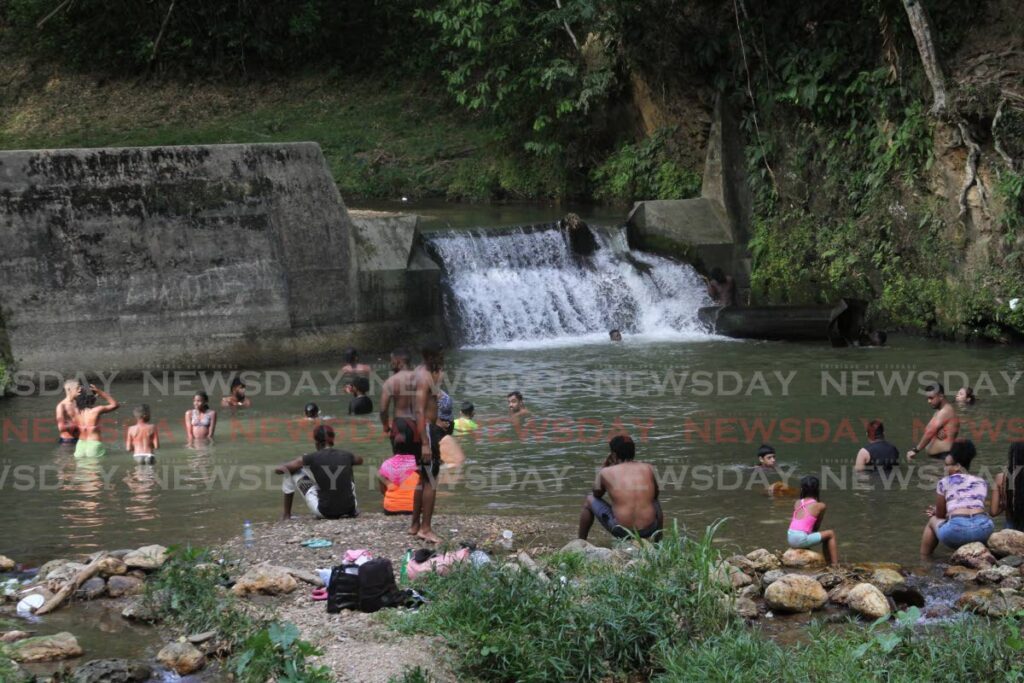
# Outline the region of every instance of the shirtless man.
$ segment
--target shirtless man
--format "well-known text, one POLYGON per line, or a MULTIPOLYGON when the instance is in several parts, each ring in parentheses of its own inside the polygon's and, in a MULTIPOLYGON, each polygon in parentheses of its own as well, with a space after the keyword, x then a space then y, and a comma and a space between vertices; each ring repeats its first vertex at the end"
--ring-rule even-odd
POLYGON ((73 444, 78 441, 79 431, 76 421, 78 410, 76 403, 76 398, 82 390, 81 383, 76 379, 69 379, 64 382, 65 398, 57 404, 55 417, 57 427, 60 433, 59 444, 73 444))
POLYGON ((74 456, 78 458, 85 457, 100 457, 106 454, 101 440, 99 420, 103 414, 114 411, 119 407, 119 403, 113 397, 90 383, 88 391, 84 390, 80 392, 76 398, 78 412, 76 419, 80 434, 80 438, 76 446, 74 456), (97 396, 105 400, 107 405, 96 405, 97 396))
POLYGON ((249 408, 252 404, 251 400, 246 395, 246 386, 240 377, 235 377, 230 386, 230 394, 222 398, 221 403, 222 407, 236 408, 249 408))
POLYGON ((706 278, 708 295, 714 300, 716 306, 732 306, 736 305, 736 287, 735 282, 732 276, 727 276, 720 267, 714 267, 710 273, 710 277, 706 278))
POLYGON ((400 419, 414 419, 414 409, 415 387, 413 381, 414 375, 410 367, 410 354, 402 348, 391 352, 390 363, 392 374, 382 385, 379 414, 384 433, 391 439, 393 455, 396 453, 395 448, 396 422, 400 419))
POLYGON ((959 422, 954 408, 945 398, 943 384, 937 383, 926 387, 926 397, 929 405, 936 412, 927 425, 921 441, 906 453, 908 461, 913 459, 920 451, 925 450, 930 457, 943 460, 950 451, 959 431, 959 422))
POLYGON ((132 409, 137 422, 126 431, 125 448, 132 454, 135 461, 140 464, 153 464, 155 460, 155 453, 159 446, 159 438, 156 425, 151 424, 150 406, 143 404, 132 409))
POLYGON ((366 364, 358 362, 358 355, 356 349, 349 347, 343 351, 343 359, 345 363, 341 368, 342 378, 346 393, 354 394, 354 382, 357 377, 364 377, 368 379, 371 372, 370 366, 366 364))
POLYGON ((413 371, 414 405, 416 432, 420 441, 419 462, 420 484, 417 488, 414 502, 412 523, 408 532, 429 543, 437 543, 441 540, 432 530, 432 518, 436 494, 436 481, 441 467, 440 442, 443 432, 437 428, 439 390, 444 367, 443 347, 437 343, 430 343, 422 349, 423 362, 413 371))
POLYGON ((635 461, 635 444, 629 436, 621 435, 612 438, 609 443, 610 453, 594 482, 593 493, 587 497, 579 518, 579 538, 586 540, 595 518, 616 538, 624 538, 635 532, 642 538, 657 538, 664 523, 663 514, 658 500, 659 490, 654 470, 649 464, 635 461), (606 493, 610 496, 611 504, 602 499, 606 493))

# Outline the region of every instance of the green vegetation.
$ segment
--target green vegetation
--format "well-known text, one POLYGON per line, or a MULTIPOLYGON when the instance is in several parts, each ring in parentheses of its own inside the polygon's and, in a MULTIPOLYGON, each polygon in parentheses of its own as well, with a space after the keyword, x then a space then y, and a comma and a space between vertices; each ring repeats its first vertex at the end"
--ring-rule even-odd
POLYGON ((264 619, 243 605, 230 593, 220 586, 223 570, 209 551, 187 547, 172 547, 168 559, 154 580, 147 583, 145 599, 162 619, 186 632, 216 631, 224 643, 225 649, 233 654, 227 666, 241 683, 262 683, 268 680, 278 680, 293 683, 329 683, 332 679, 326 667, 314 667, 306 658, 320 654, 311 644, 300 639, 295 625, 264 619))
POLYGON ((629 201, 636 198, 659 199, 684 199, 700 195, 702 178, 698 173, 681 167, 673 150, 672 131, 663 129, 638 144, 624 144, 591 172, 594 188, 593 192, 595 199, 629 201))

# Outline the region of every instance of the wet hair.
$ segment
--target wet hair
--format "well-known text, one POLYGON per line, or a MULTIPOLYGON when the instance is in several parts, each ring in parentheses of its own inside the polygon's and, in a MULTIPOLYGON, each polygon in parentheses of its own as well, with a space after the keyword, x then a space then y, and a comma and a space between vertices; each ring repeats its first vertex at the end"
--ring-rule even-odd
POLYGON ((421 352, 424 364, 430 372, 441 370, 443 367, 444 347, 439 341, 430 341, 423 345, 421 352))
POLYGON ((518 401, 523 402, 523 395, 517 389, 508 393, 506 398, 517 397, 518 401))
POLYGON ((391 356, 396 359, 401 360, 408 366, 411 362, 411 356, 410 352, 406 349, 402 348, 398 348, 391 352, 391 356))
POLYGON ((616 328, 609 331, 609 337, 613 340, 617 339, 621 339, 621 331, 616 328))
POLYGON ((322 425, 315 428, 313 432, 313 438, 318 447, 325 445, 334 445, 335 433, 333 428, 328 425, 322 425))
POLYGON ((151 417, 150 406, 147 404, 141 404, 133 409, 133 414, 136 419, 141 419, 148 423, 151 417))
POLYGON ((352 347, 347 347, 343 352, 343 359, 346 364, 355 364, 357 360, 358 356, 356 349, 352 347))
POLYGON ((305 405, 304 409, 304 413, 306 417, 311 418, 316 418, 319 414, 319 408, 317 404, 313 402, 310 402, 305 405))
POLYGON ((470 417, 474 416, 475 408, 473 403, 469 401, 463 401, 460 406, 460 412, 470 417))
POLYGON ((775 449, 771 445, 767 444, 762 444, 758 449, 757 454, 758 460, 762 459, 766 456, 775 454, 775 449))
POLYGON ((241 378, 236 376, 232 381, 230 387, 232 393, 236 387, 240 386, 244 388, 246 386, 244 382, 241 378))
POLYGON ((954 462, 965 470, 969 470, 971 464, 977 453, 975 445, 972 440, 958 440, 953 443, 948 455, 954 462))
POLYGON ((800 481, 800 499, 809 498, 818 499, 820 495, 820 482, 817 476, 811 475, 806 475, 800 481))
POLYGON ((632 461, 635 457, 635 444, 631 437, 627 435, 619 435, 612 438, 609 442, 610 451, 615 454, 617 459, 621 462, 625 462, 632 461))
POLYGON ((973 388, 969 387, 964 387, 966 399, 966 403, 969 405, 973 405, 976 401, 976 397, 973 388))
POLYGON ((209 408, 209 398, 206 392, 200 390, 195 393, 193 397, 198 397, 202 399, 201 408, 201 412, 206 412, 209 408))
POLYGON ((1011 523, 1014 529, 1024 529, 1024 441, 1014 441, 1009 445, 1005 512, 1007 520, 1011 523), (1015 495, 1020 491, 1022 495, 1015 495))
POLYGON ((95 406, 97 398, 96 394, 91 388, 83 386, 81 391, 75 398, 75 403, 79 410, 84 410, 95 406))
POLYGON ((359 392, 363 394, 368 393, 370 388, 369 379, 363 376, 355 377, 352 383, 353 387, 359 392))
POLYGON ((74 389, 80 391, 83 387, 82 383, 76 379, 69 379, 64 382, 63 386, 66 392, 69 390, 74 389))
POLYGON ((711 279, 719 283, 725 283, 727 280, 724 272, 721 267, 715 266, 717 267, 712 268, 709 275, 711 279))
POLYGON ((925 388, 926 393, 934 393, 942 395, 945 393, 943 384, 937 382, 937 383, 929 385, 925 388))
POLYGON ((873 420, 867 424, 867 433, 869 440, 873 441, 884 439, 884 424, 879 420, 873 420))

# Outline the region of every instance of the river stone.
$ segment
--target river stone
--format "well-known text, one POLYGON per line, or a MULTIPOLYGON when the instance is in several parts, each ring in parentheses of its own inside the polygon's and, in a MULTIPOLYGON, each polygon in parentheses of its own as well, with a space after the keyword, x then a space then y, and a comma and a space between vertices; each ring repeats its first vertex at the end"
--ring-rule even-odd
MULTIPOLYGON (((109 556, 102 559, 99 563, 99 574, 106 577, 117 575, 123 575, 127 573, 127 566, 124 561, 118 558, 109 556)), ((121 660, 95 660, 98 661, 123 661, 121 660)))
POLYGON ((73 580, 87 565, 74 562, 66 562, 49 572, 46 577, 46 581, 53 581, 63 583, 73 580))
POLYGON ((756 571, 753 563, 748 560, 744 555, 735 555, 725 560, 729 564, 743 572, 748 574, 752 574, 756 571))
POLYGON ((745 619, 754 619, 758 618, 759 614, 758 606, 751 598, 740 597, 736 599, 734 606, 734 610, 737 615, 745 619))
POLYGON ((859 583, 850 590, 847 596, 847 604, 850 609, 859 614, 870 619, 877 619, 890 614, 890 607, 887 599, 880 589, 871 583, 859 583))
POLYGON ((842 573, 836 572, 825 572, 814 577, 827 591, 843 583, 846 579, 842 573))
POLYGON ((36 579, 41 581, 47 579, 50 573, 64 565, 68 564, 70 560, 62 559, 56 559, 44 563, 39 569, 36 575, 36 579))
POLYGON ((81 656, 83 652, 76 639, 71 633, 62 632, 53 635, 39 636, 18 641, 8 646, 8 654, 14 661, 22 663, 43 662, 49 662, 81 656))
POLYGON ((187 640, 194 645, 198 645, 213 639, 217 634, 217 630, 211 630, 200 633, 192 634, 187 637, 187 640))
POLYGON ((1012 591, 1007 589, 996 590, 990 589, 980 589, 982 590, 965 592, 955 603, 958 608, 971 611, 984 616, 995 617, 1003 617, 1024 610, 1024 598, 1012 591))
POLYGON ((4 572, 11 571, 15 568, 16 564, 13 560, 3 555, 0 555, 0 572, 4 572))
POLYGON ((752 551, 746 555, 746 559, 749 560, 753 567, 758 572, 764 572, 779 569, 781 564, 778 558, 763 547, 752 551))
POLYGON ((787 574, 784 570, 778 569, 766 571, 762 578, 762 585, 765 587, 773 583, 787 574))
POLYGON ((1017 555, 1010 555, 1000 558, 998 564, 1006 566, 1015 567, 1020 567, 1024 562, 1024 557, 1017 555))
POLYGON ((137 595, 142 593, 144 589, 144 582, 137 578, 129 576, 111 576, 107 583, 107 592, 111 598, 116 598, 128 595, 137 595))
POLYGON ((614 553, 611 549, 602 547, 595 546, 582 539, 576 539, 562 547, 562 552, 571 552, 582 553, 589 561, 611 562, 614 558, 614 553))
POLYGON ((951 565, 944 571, 944 576, 965 582, 970 581, 974 581, 977 577, 979 570, 957 565, 951 565))
POLYGON ((905 585, 905 579, 899 572, 891 569, 881 568, 874 571, 869 580, 869 582, 879 588, 883 593, 887 595, 898 588, 905 585))
POLYGON ((720 585, 737 589, 744 587, 753 583, 752 578, 740 569, 727 562, 720 562, 714 569, 712 573, 712 579, 720 585))
POLYGON ((13 631, 0 632, 0 643, 10 643, 25 639, 31 636, 31 633, 18 630, 11 630, 13 631))
POLYGON ((846 582, 834 588, 828 592, 828 600, 834 604, 843 605, 848 605, 849 594, 854 587, 859 584, 851 582, 846 582))
POLYGON ((152 603, 141 597, 131 601, 121 612, 122 617, 129 620, 155 623, 160 620, 159 615, 152 603))
POLYGON ((299 584, 294 577, 282 568, 270 565, 259 565, 252 568, 241 577, 231 589, 235 595, 244 596, 253 593, 260 593, 273 595, 293 592, 299 584))
POLYGON ((765 593, 765 599, 769 607, 779 612, 808 612, 822 607, 828 599, 826 591, 817 581, 810 577, 794 574, 788 574, 769 585, 765 593))
POLYGON ((978 572, 976 580, 982 583, 999 583, 1008 578, 1021 576, 1019 570, 1016 568, 1003 565, 995 565, 995 566, 982 570, 978 572))
POLYGON ((741 597, 753 599, 757 599, 761 597, 762 593, 761 588, 755 583, 745 586, 738 591, 737 597, 741 597))
POLYGON ((157 661, 183 676, 190 674, 200 669, 205 662, 205 655, 189 642, 172 642, 159 651, 157 655, 157 661))
POLYGON ((1000 583, 1000 587, 1009 589, 1018 590, 1022 587, 1024 587, 1024 579, 1019 575, 1013 576, 1003 579, 1000 583))
POLYGON ((146 570, 155 570, 160 568, 166 560, 167 550, 164 546, 158 545, 150 545, 138 549, 127 554, 122 560, 129 570, 134 568, 146 570))
POLYGON ((1010 529, 1004 529, 991 534, 987 542, 988 547, 996 557, 1004 557, 1010 555, 1024 555, 1024 532, 1010 529))
POLYGON ((152 668, 143 662, 120 659, 103 659, 90 661, 76 669, 71 679, 71 683, 142 683, 149 680, 152 675, 152 668))
POLYGON ((106 590, 106 582, 103 578, 97 577, 93 577, 82 584, 76 592, 76 598, 83 600, 93 600, 102 596, 106 590))
POLYGON ((782 558, 782 566, 790 568, 803 568, 807 567, 820 566, 825 564, 824 556, 820 553, 806 549, 789 548, 784 554, 782 558))
POLYGON ((996 558, 991 554, 986 546, 979 542, 973 542, 962 546, 955 551, 950 559, 950 563, 977 569, 985 569, 996 563, 996 558))

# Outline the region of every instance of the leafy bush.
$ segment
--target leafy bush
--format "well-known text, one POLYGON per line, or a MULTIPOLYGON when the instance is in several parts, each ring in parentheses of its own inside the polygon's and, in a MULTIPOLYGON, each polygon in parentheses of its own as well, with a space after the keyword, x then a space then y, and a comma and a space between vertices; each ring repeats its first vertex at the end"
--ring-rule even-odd
POLYGON ((242 645, 242 650, 234 659, 232 669, 238 680, 256 683, 273 680, 283 683, 330 683, 333 679, 328 668, 324 666, 311 667, 306 657, 322 654, 316 648, 299 638, 299 631, 293 624, 273 622, 248 638, 242 645))
POLYGON ((594 197, 599 199, 629 201, 652 199, 682 199, 699 196, 701 188, 702 178, 697 172, 682 168, 674 157, 671 136, 674 131, 662 129, 638 144, 624 144, 591 172, 591 178, 594 184, 594 197))

